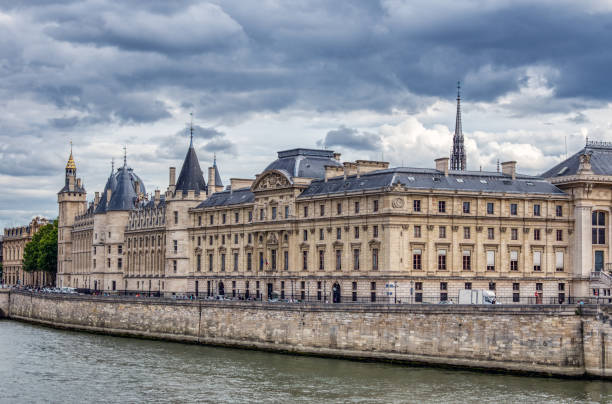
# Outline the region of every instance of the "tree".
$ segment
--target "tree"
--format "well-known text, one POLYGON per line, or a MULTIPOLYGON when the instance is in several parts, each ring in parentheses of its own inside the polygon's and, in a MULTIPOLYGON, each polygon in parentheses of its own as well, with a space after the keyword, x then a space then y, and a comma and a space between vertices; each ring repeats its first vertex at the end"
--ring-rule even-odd
POLYGON ((44 271, 52 273, 56 273, 57 269, 57 236, 58 234, 57 219, 54 222, 41 227, 24 249, 23 262, 23 270, 28 272, 37 271, 44 271))

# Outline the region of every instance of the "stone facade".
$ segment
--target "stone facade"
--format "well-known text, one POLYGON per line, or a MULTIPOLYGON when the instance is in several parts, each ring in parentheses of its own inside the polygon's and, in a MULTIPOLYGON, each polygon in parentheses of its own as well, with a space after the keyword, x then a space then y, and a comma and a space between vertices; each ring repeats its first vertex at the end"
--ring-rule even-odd
POLYGON ((3 250, 2 259, 3 270, 2 275, 2 284, 9 285, 21 285, 38 287, 42 286, 53 285, 55 281, 53 275, 43 271, 37 271, 29 272, 23 271, 23 256, 26 245, 31 241, 35 233, 43 226, 47 225, 49 222, 46 218, 35 217, 27 226, 23 226, 4 229, 4 233, 2 247, 3 250))
POLYGON ((215 302, 182 300, 113 298, 30 294, 11 292, 9 301, 5 298, 10 292, 0 290, 0 309, 11 318, 65 328, 123 335, 317 355, 413 363, 433 364, 570 376, 612 376, 610 348, 610 321, 607 314, 596 310, 595 306, 586 306, 577 314, 575 306, 482 306, 398 305, 389 306, 367 305, 311 305, 240 302, 215 302))
MULTIPOLYGON (((610 295, 612 277, 606 271, 612 252, 610 174, 595 174, 589 167, 590 146, 578 153, 585 161, 570 175, 533 177, 517 174, 515 162, 504 162, 499 172, 449 171, 447 158, 437 159, 434 168, 390 168, 387 162, 367 161, 341 162, 339 154, 324 150, 297 149, 279 152, 279 158, 251 179, 234 179, 224 190, 216 163, 209 168, 207 184, 191 144, 177 182, 172 166, 167 191, 146 195, 142 182, 124 162, 124 167, 112 172, 102 197, 98 193, 89 207, 71 155, 64 189, 58 194, 60 222, 58 285, 85 288, 108 292, 151 293, 167 295, 228 295, 240 298, 271 298, 330 301, 437 303, 444 300, 457 300, 460 289, 486 289, 495 291, 501 303, 542 303, 567 302, 569 298, 610 295), (592 238, 593 231, 606 233, 601 244, 592 238), (124 173, 129 191, 116 184, 124 173), (601 223, 592 224, 591 218, 602 213, 601 223), (121 200, 120 208, 111 208, 116 198, 121 200)), ((599 145, 603 149, 612 151, 612 145, 599 145)))

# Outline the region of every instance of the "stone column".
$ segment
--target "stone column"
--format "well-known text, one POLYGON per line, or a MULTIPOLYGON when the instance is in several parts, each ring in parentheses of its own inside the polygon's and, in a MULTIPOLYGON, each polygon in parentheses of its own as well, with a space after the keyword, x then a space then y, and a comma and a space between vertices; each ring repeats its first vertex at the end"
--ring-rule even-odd
POLYGON ((592 256, 591 223, 591 206, 578 205, 574 208, 575 228, 575 249, 573 259, 573 266, 574 274, 578 276, 588 277, 593 269, 592 256))

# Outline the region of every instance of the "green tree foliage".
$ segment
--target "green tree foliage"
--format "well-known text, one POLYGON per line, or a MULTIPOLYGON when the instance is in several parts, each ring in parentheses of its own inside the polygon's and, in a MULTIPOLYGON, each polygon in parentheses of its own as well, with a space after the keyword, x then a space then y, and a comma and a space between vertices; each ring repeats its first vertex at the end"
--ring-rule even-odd
POLYGON ((41 227, 31 240, 25 247, 23 259, 23 270, 30 272, 33 271, 44 271, 52 273, 56 273, 57 269, 57 242, 58 234, 57 219, 54 222, 41 227))

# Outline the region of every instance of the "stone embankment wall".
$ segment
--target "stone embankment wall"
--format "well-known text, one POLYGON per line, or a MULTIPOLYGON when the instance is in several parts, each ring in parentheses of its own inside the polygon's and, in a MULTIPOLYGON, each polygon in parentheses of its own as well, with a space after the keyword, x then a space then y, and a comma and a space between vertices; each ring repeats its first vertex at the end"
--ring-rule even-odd
POLYGON ((570 376, 612 376, 612 316, 592 308, 584 308, 581 314, 576 314, 576 308, 571 306, 489 306, 415 305, 407 306, 359 305, 323 305, 275 304, 244 302, 209 302, 106 298, 100 297, 35 295, 11 292, 8 313, 10 318, 64 328, 122 335, 327 356, 469 367, 570 376))

